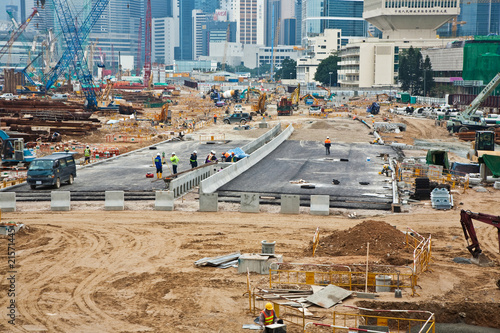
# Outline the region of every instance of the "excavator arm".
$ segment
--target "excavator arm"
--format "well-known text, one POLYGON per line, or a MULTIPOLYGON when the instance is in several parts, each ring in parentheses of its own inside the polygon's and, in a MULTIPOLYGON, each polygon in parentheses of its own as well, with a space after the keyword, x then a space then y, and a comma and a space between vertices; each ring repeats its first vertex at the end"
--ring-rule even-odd
POLYGON ((473 224, 472 220, 477 220, 484 223, 494 226, 497 228, 499 244, 499 253, 500 251, 500 216, 497 216, 480 213, 474 213, 470 211, 461 210, 460 219, 465 238, 468 244, 467 248, 474 258, 478 258, 482 251, 479 244, 473 224), (471 242, 469 245, 469 238, 471 242))

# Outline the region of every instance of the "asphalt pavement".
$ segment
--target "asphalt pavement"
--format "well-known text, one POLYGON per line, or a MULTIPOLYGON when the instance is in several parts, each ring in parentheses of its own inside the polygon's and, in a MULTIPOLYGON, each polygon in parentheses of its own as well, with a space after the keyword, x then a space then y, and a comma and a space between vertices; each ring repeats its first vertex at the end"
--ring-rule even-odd
POLYGON ((389 178, 378 174, 382 169, 384 162, 379 156, 382 154, 397 155, 391 147, 358 143, 354 144, 332 143, 331 155, 326 155, 323 143, 315 141, 295 141, 289 140, 280 145, 277 149, 256 165, 219 189, 223 192, 251 192, 267 194, 329 195, 333 197, 351 198, 363 201, 392 201, 392 186, 389 178), (290 182, 303 180, 310 184, 314 185, 314 188, 303 188, 299 185, 290 182))
MULTIPOLYGON (((165 156, 168 163, 163 166, 163 177, 172 173, 170 168, 171 164, 169 159, 174 151, 179 158, 178 172, 184 171, 191 168, 189 161, 191 153, 196 149, 198 154, 198 166, 204 164, 205 159, 211 150, 215 150, 218 159, 222 152, 228 150, 245 145, 249 141, 241 140, 236 141, 209 143, 194 141, 174 141, 166 142, 156 145, 157 149, 141 149, 103 162, 77 168, 77 175, 73 185, 62 184, 59 190, 66 191, 99 192, 116 190, 129 191, 152 191, 166 189, 163 180, 156 180, 156 170, 153 160, 157 153, 165 152, 165 156), (146 178, 146 173, 153 173, 155 178, 146 178)), ((51 187, 38 187, 33 191, 26 183, 6 190, 10 192, 33 192, 47 190, 52 191, 57 190, 51 187)))

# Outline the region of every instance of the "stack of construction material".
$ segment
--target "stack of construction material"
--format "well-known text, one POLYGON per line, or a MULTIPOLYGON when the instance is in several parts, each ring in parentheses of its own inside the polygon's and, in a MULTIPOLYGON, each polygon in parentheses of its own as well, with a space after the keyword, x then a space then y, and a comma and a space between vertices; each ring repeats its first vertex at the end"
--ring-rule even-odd
POLYGON ((445 188, 435 188, 431 193, 431 200, 432 206, 434 209, 443 210, 447 210, 452 208, 453 206, 453 198, 450 194, 448 190, 445 188))
MULTIPOLYGON (((476 137, 476 132, 472 131, 468 132, 466 132, 456 133, 456 134, 460 140, 467 141, 474 141, 476 137)), ((495 139, 494 139, 496 144, 500 144, 500 128, 496 128, 495 131, 495 139)))
POLYGON ((430 182, 429 178, 425 177, 415 178, 415 187, 414 198, 420 200, 427 200, 429 199, 431 190, 430 189, 430 182))

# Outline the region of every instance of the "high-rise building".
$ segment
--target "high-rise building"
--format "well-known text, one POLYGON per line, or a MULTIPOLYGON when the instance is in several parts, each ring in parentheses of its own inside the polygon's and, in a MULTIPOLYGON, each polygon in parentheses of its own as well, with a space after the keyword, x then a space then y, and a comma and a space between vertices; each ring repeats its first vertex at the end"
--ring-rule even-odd
POLYGON ((266 8, 266 39, 265 46, 273 46, 273 41, 277 46, 279 43, 279 37, 280 37, 277 33, 279 28, 280 31, 283 28, 280 26, 281 16, 281 0, 268 0, 266 8))
POLYGON ((296 40, 295 44, 298 45, 302 45, 302 0, 296 0, 295 5, 295 17, 297 21, 296 22, 296 40))
MULTIPOLYGON (((138 39, 138 35, 140 20, 142 16, 144 21, 144 0, 133 1, 125 0, 110 0, 107 7, 93 28, 90 35, 90 39, 98 42, 97 46, 106 54, 106 60, 115 64, 119 62, 118 55, 137 57, 138 39)), ((95 3, 96 0, 92 0, 92 4, 95 3)), ((51 2, 47 1, 46 5, 51 2)))
POLYGON ((236 22, 210 21, 209 21, 203 30, 203 48, 204 56, 210 56, 210 45, 216 43, 236 43, 236 22), (227 34, 229 30, 229 37, 227 34))
POLYGON ((152 18, 173 17, 173 13, 172 2, 174 0, 151 0, 151 4, 152 18))
POLYGON ((178 46, 178 39, 179 35, 177 31, 174 18, 170 17, 165 17, 161 18, 152 18, 152 61, 160 64, 171 65, 174 63, 174 50, 175 46, 178 46))
POLYGON ((216 9, 219 9, 220 3, 219 5, 219 0, 195 0, 195 9, 198 9, 207 14, 214 13, 216 9))
POLYGON ((363 12, 363 1, 357 0, 325 0, 324 5, 324 11, 323 15, 325 18, 322 22, 322 32, 325 29, 341 29, 344 40, 346 40, 351 37, 361 37, 367 35, 368 23, 362 18, 363 12))
POLYGON ((302 0, 301 26, 301 39, 305 39, 307 37, 311 37, 319 35, 322 31, 321 30, 321 16, 323 16, 324 10, 324 0, 302 0))
POLYGON ((294 18, 286 18, 288 19, 284 19, 284 45, 296 45, 296 19, 294 18))
POLYGON ((460 13, 459 1, 438 0, 434 1, 420 0, 395 0, 391 1, 379 0, 364 0, 364 7, 363 18, 375 26, 382 31, 384 39, 424 39, 435 38, 437 28, 460 13))
POLYGON ((265 0, 239 0, 239 17, 237 18, 239 35, 239 42, 243 44, 264 44, 265 42, 264 32, 265 26, 265 0))
POLYGON ((192 10, 193 30, 193 60, 197 60, 201 56, 207 55, 206 49, 203 48, 203 34, 207 32, 202 27, 206 27, 209 19, 209 15, 199 9, 192 10))
POLYGON ((176 0, 179 12, 179 25, 178 29, 179 33, 179 46, 175 50, 175 60, 193 60, 193 37, 192 14, 193 9, 194 11, 195 0, 176 0))
POLYGON ((460 2, 460 14, 457 18, 457 23, 447 23, 438 29, 438 35, 444 37, 469 36, 485 36, 491 34, 500 34, 500 3, 496 2, 485 3, 473 1, 474 2, 460 2))

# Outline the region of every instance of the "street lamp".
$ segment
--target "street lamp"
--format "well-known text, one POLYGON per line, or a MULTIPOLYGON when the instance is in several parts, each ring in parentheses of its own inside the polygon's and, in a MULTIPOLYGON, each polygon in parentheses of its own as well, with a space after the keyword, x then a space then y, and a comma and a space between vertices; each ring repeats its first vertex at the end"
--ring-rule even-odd
POLYGON ((333 73, 334 72, 329 72, 329 77, 330 81, 329 82, 329 87, 331 91, 331 76, 333 73))

